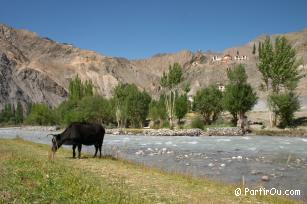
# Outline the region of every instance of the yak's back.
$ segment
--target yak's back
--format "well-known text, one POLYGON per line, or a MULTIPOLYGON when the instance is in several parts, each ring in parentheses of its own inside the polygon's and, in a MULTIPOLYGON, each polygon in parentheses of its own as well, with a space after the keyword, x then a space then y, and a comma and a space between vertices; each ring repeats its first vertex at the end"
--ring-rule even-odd
POLYGON ((76 123, 71 123, 64 132, 66 132, 65 136, 66 135, 76 142, 81 143, 86 145, 90 145, 98 143, 103 142, 104 134, 105 134, 105 130, 102 125, 98 124, 81 122, 74 122, 76 123))

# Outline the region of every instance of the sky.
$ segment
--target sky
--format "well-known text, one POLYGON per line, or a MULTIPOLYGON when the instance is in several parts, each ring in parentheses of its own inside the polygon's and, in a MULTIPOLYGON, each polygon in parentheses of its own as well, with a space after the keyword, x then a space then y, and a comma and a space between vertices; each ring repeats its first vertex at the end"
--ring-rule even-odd
POLYGON ((146 58, 159 53, 172 53, 184 50, 222 51, 227 48, 244 44, 260 35, 267 34, 276 34, 299 31, 307 28, 307 0, 234 0, 230 1, 178 0, 92 0, 0 0, 0 23, 19 29, 26 29, 37 33, 41 36, 50 38, 56 41, 64 43, 70 43, 79 48, 93 50, 108 56, 124 57, 130 59, 139 59, 146 58))

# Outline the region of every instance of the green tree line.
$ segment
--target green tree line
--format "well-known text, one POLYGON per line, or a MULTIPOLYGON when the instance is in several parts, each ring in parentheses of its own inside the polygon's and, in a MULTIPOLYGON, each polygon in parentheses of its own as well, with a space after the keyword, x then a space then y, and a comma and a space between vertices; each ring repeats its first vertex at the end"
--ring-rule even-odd
MULTIPOLYGON (((197 112, 202 118, 196 118, 192 123, 192 127, 203 127, 203 125, 210 125, 217 122, 222 112, 229 112, 231 116, 231 122, 234 127, 240 118, 242 128, 244 124, 242 122, 248 111, 252 110, 258 99, 256 92, 248 82, 248 79, 244 65, 238 64, 228 69, 226 74, 228 79, 224 92, 220 91, 216 84, 209 85, 198 90, 193 98, 193 104, 188 99, 189 85, 184 83, 184 72, 180 64, 175 63, 170 65, 168 71, 163 73, 160 79, 161 95, 156 98, 152 98, 145 90, 140 90, 135 84, 120 84, 114 88, 111 98, 108 99, 97 94, 91 81, 83 81, 77 76, 69 84, 69 98, 54 109, 45 104, 34 104, 28 109, 29 114, 25 120, 26 123, 43 125, 48 124, 68 124, 72 122, 83 121, 103 123, 108 126, 117 127, 142 127, 147 119, 151 119, 153 127, 157 128, 168 127, 173 128, 176 120, 180 125, 188 112, 197 112)), ((301 76, 298 69, 299 61, 296 60, 296 54, 294 50, 286 39, 282 38, 276 38, 274 45, 268 37, 264 42, 259 42, 258 49, 259 60, 257 66, 262 76, 262 84, 261 89, 267 93, 267 98, 270 110, 273 116, 273 122, 275 126, 278 120, 280 128, 293 125, 294 113, 298 110, 300 106, 295 89, 301 76)), ((24 121, 23 117, 25 114, 19 102, 16 107, 10 104, 6 104, 0 115, 0 122, 13 123, 18 124, 24 121)), ((257 51, 254 43, 253 50, 253 55, 257 51)))
POLYGON ((24 117, 23 108, 20 102, 18 102, 15 109, 15 105, 10 103, 6 104, 0 113, 0 123, 9 124, 19 124, 23 123, 24 117))

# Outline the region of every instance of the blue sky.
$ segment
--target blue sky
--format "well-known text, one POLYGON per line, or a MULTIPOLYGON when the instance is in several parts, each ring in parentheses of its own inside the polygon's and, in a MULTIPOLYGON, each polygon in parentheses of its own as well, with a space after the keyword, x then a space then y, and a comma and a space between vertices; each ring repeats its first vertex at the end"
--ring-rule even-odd
POLYGON ((272 34, 299 31, 307 27, 307 0, 301 0, 252 0, 213 1, 181 0, 111 0, 107 1, 101 0, 74 0, 49 0, 0 0, 0 22, 14 27, 27 29, 60 42, 71 43, 80 48, 94 50, 106 55, 124 57, 131 59, 138 59, 148 57, 158 53, 176 52, 185 49, 195 51, 199 49, 204 50, 222 51, 226 48, 244 44, 262 34, 272 34))

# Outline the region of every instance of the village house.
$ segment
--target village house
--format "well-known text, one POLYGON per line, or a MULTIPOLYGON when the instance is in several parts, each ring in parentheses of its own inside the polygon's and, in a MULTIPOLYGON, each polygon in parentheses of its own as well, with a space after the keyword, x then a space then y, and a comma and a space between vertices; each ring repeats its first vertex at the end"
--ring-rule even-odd
POLYGON ((213 56, 212 58, 212 62, 219 62, 223 59, 219 56, 213 56))
POLYGON ((242 56, 237 55, 233 58, 238 61, 245 60, 249 59, 248 58, 248 57, 244 55, 242 56))
POLYGON ((232 59, 231 55, 227 54, 226 56, 225 54, 222 60, 225 64, 226 63, 232 60, 232 59))

